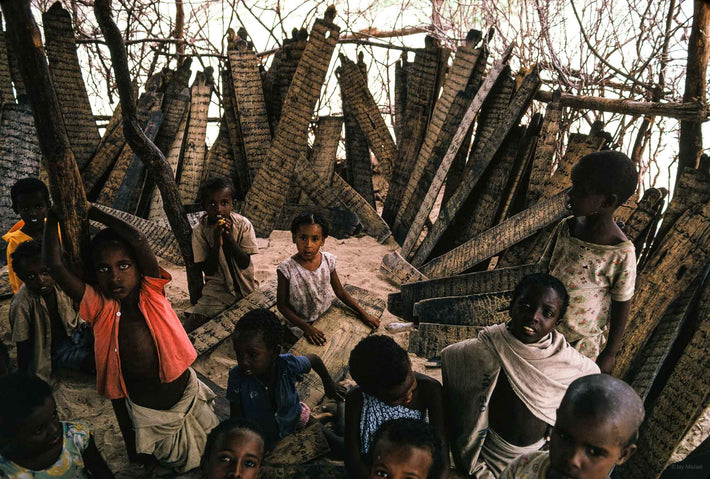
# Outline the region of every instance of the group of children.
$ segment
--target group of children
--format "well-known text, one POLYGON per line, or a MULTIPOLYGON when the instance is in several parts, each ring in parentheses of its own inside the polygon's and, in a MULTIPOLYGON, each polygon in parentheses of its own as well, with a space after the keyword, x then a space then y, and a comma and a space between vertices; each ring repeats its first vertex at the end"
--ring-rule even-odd
POLYGON ((256 289, 252 256, 259 251, 251 222, 234 212, 234 188, 226 178, 211 178, 202 183, 198 197, 206 213, 192 232, 194 259, 206 278, 202 294, 182 324, 165 296, 164 287, 172 278, 158 263, 141 231, 91 205, 88 217, 109 226, 93 237, 86 273, 73 271, 63 262, 57 216, 51 211, 47 188, 37 179, 20 180, 12 189, 13 208, 23 219, 4 238, 8 243, 8 267, 15 292, 9 317, 21 373, 0 378, 0 398, 0 477, 23 471, 67 478, 67 462, 98 477, 111 477, 84 423, 59 423, 47 380, 55 367, 95 372, 98 392, 111 400, 130 460, 186 471, 202 464, 207 477, 257 477, 265 453, 281 439, 316 422, 308 406, 300 401, 295 384, 311 369, 320 376, 326 395, 340 401, 345 394, 344 414, 337 413, 335 430, 325 429, 334 457, 343 458, 350 477, 448 478, 450 452, 457 470, 472 477, 604 477, 633 453, 635 433, 643 418, 643 403, 629 386, 609 375, 622 339, 635 279, 634 249, 612 217, 615 210, 633 194, 638 177, 633 163, 622 153, 606 151, 584 156, 573 169, 568 205, 574 216, 558 224, 549 272, 524 278, 512 294, 509 322, 483 328, 477 337, 442 350, 443 384, 413 370, 407 353, 388 336, 372 335, 362 340, 350 353, 349 370, 357 386, 346 391, 337 387, 319 356, 281 354, 284 332, 322 346, 328 339, 315 323, 337 297, 374 330, 380 325, 344 290, 336 270, 336 257, 321 250, 329 232, 327 222, 315 212, 295 217, 290 230, 297 252, 278 266, 277 308, 287 322, 287 330, 271 310, 255 310, 240 318, 231 337, 238 364, 230 371, 227 392, 232 419, 220 424, 213 410, 214 394, 190 367, 197 356, 187 334, 256 289), (549 443, 549 453, 538 451, 549 443))

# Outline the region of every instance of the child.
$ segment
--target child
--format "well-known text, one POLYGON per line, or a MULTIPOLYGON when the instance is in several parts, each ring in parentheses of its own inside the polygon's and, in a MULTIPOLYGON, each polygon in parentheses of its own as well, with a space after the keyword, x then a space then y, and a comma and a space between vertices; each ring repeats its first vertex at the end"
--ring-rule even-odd
MULTIPOLYGON (((407 353, 388 336, 377 335, 368 337, 359 342, 351 353, 349 361, 350 372, 357 385, 346 397, 345 416, 345 465, 352 478, 368 478, 368 469, 364 459, 371 450, 374 434, 384 422, 392 419, 405 418, 420 420, 428 420, 434 428, 444 450, 448 451, 444 423, 443 398, 442 386, 434 379, 419 373, 413 373, 407 353)), ((448 477, 448 454, 445 454, 440 478, 448 477)))
POLYGON ((246 420, 230 418, 224 421, 212 430, 208 436, 202 461, 203 474, 208 479, 230 479, 235 478, 254 479, 258 477, 265 451, 265 442, 263 433, 257 425, 246 420))
POLYGON ((370 479, 381 477, 393 479, 437 479, 441 472, 443 461, 443 451, 439 440, 433 427, 423 421, 407 418, 386 421, 375 433, 369 459, 370 479))
POLYGON ((56 215, 50 211, 44 242, 44 256, 54 279, 73 300, 80 303, 80 314, 94 329, 98 392, 111 400, 131 460, 158 461, 183 473, 199 465, 207 433, 219 423, 212 409, 214 394, 199 380, 190 366, 196 357, 196 352, 164 293, 164 287, 171 279, 170 274, 161 269, 143 234, 128 224, 90 205, 89 218, 110 226, 93 237, 91 245, 92 261, 90 272, 97 287, 85 283, 64 265, 58 240, 56 215))
POLYGON ((31 477, 41 479, 56 477, 65 478, 86 478, 93 477, 98 479, 114 477, 98 450, 87 425, 83 422, 60 422, 50 385, 35 376, 17 373, 0 378, 0 444, 4 444, 0 452, 0 477, 15 478, 31 477))
POLYGON ((315 421, 310 416, 310 408, 299 400, 295 383, 301 380, 302 375, 313 369, 321 378, 327 396, 335 399, 339 398, 336 387, 320 357, 316 355, 296 356, 289 354, 279 354, 282 337, 282 326, 274 313, 264 309, 257 309, 245 314, 236 324, 233 339, 233 345, 238 364, 230 370, 227 391, 232 417, 243 417, 260 425, 264 431, 267 450, 272 449, 279 440, 303 428, 310 422, 315 421))
POLYGON ((12 208, 15 213, 20 215, 21 219, 2 238, 8 243, 7 250, 8 278, 14 293, 17 293, 22 281, 15 273, 11 256, 20 243, 34 239, 41 240, 46 214, 50 204, 49 192, 45 184, 37 178, 23 178, 15 183, 11 188, 11 196, 12 208))
POLYGON ((10 371, 10 364, 9 351, 7 347, 4 342, 0 341, 0 377, 7 375, 10 371))
POLYGON ((569 300, 563 283, 548 274, 534 274, 524 277, 514 290, 511 301, 509 322, 483 328, 475 339, 470 339, 444 348, 441 354, 443 377, 453 456, 458 469, 470 476, 489 479, 497 477, 506 466, 521 454, 539 450, 545 443, 548 427, 555 423, 555 412, 569 384, 576 378, 600 372, 597 365, 571 347, 554 328, 563 316, 569 300))
POLYGON ((278 284, 277 293, 277 307, 284 317, 294 325, 293 332, 298 336, 304 336, 312 344, 323 345, 326 340, 324 333, 312 325, 330 306, 333 300, 333 293, 346 305, 356 311, 365 324, 375 329, 379 326, 380 320, 368 314, 363 309, 343 288, 336 271, 336 257, 329 253, 320 251, 329 233, 329 223, 317 213, 303 213, 295 217, 291 225, 292 238, 297 248, 297 253, 280 264, 277 269, 278 284))
POLYGON ((32 240, 20 244, 11 256, 18 276, 24 283, 12 298, 9 315, 13 341, 17 344, 18 369, 48 380, 54 368, 64 368, 94 373, 93 338, 91 331, 73 308, 72 301, 55 283, 50 275, 47 267, 42 264, 41 246, 39 242, 32 240))
POLYGON ((613 219, 614 211, 628 199, 636 189, 638 177, 634 163, 623 153, 607 150, 586 155, 573 167, 571 175, 573 185, 568 194, 568 207, 575 216, 563 220, 557 228, 555 245, 550 264, 550 274, 559 278, 566 286, 570 295, 570 306, 558 329, 575 348, 586 356, 596 360, 602 372, 611 373, 615 363, 615 357, 620 347, 635 286, 636 262, 634 245, 627 238, 613 219), (603 339, 608 331, 608 340, 603 339))
POLYGON ((249 220, 233 211, 235 192, 231 181, 222 177, 213 177, 204 181, 200 186, 199 197, 206 214, 201 217, 198 225, 193 229, 192 244, 195 263, 201 268, 205 276, 205 283, 200 300, 194 305, 185 325, 185 329, 189 332, 203 324, 209 319, 217 315, 254 290, 257 286, 254 276, 254 268, 250 255, 258 253, 254 229, 249 220))
POLYGON ((557 419, 552 432, 549 451, 526 454, 513 461, 499 478, 504 479, 560 479, 571 477, 590 479, 607 479, 612 468, 627 461, 635 453, 638 430, 644 418, 643 402, 636 392, 626 383, 609 375, 597 374, 576 379, 568 388, 557 411, 557 419))

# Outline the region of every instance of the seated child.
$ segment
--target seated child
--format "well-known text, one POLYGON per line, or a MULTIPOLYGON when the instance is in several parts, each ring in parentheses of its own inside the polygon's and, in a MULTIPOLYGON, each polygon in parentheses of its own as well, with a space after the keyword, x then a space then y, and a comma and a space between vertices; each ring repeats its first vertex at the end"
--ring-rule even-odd
POLYGON ((217 315, 254 290, 257 286, 254 276, 254 267, 250 257, 258 252, 255 233, 252 225, 249 220, 233 211, 235 192, 231 180, 221 177, 212 177, 202 183, 199 190, 200 201, 206 212, 200 219, 192 234, 192 244, 195 264, 201 268, 205 276, 205 282, 200 299, 192 308, 191 313, 185 324, 185 329, 189 332, 203 324, 209 319, 217 315))
MULTIPOLYGON (((384 422, 394 419, 409 418, 422 421, 427 419, 434 428, 445 452, 449 450, 444 425, 443 394, 441 383, 423 374, 413 372, 407 352, 398 345, 389 336, 375 335, 366 338, 359 342, 350 354, 349 364, 350 372, 357 385, 346 397, 345 414, 345 466, 352 478, 367 478, 369 473, 366 459, 372 448, 374 434, 384 422)), ((444 456, 440 478, 448 477, 448 452, 444 456)))
POLYGON ((611 373, 615 363, 615 357, 620 347, 635 287, 636 261, 634 244, 628 240, 613 218, 614 211, 628 199, 636 189, 638 177, 634 163, 623 153, 606 150, 584 156, 572 169, 572 187, 568 194, 568 207, 575 216, 564 219, 559 225, 555 234, 556 241, 549 267, 550 274, 560 279, 570 293, 570 305, 558 329, 578 351, 597 362, 602 372, 611 373))
POLYGON ((46 382, 34 376, 21 373, 15 373, 0 378, 0 444, 4 444, 0 452, 0 478, 35 478, 39 479, 60 478, 92 478, 101 479, 114 477, 98 450, 87 425, 83 422, 60 422, 51 388, 46 382))
POLYGON ((20 371, 36 375, 43 379, 48 380, 54 368, 64 368, 94 373, 93 338, 91 331, 74 309, 71 299, 57 286, 42 262, 41 246, 39 242, 32 240, 20 244, 12 255, 16 273, 24 283, 12 298, 9 315, 12 334, 12 340, 16 343, 18 367, 20 371))
MULTIPOLYGON (((267 450, 271 450, 279 440, 303 428, 311 422, 316 421, 310 415, 310 408, 304 403, 300 402, 296 388, 296 382, 302 380, 302 375, 309 372, 313 369, 321 379, 327 396, 335 399, 339 398, 336 387, 320 357, 316 355, 296 356, 289 354, 280 354, 280 344, 282 340, 282 326, 275 314, 265 309, 257 309, 247 313, 236 324, 233 336, 233 345, 238 364, 230 370, 227 389, 227 398, 230 402, 231 416, 245 418, 260 425, 264 432, 267 450)), ((343 447, 332 444, 332 436, 329 440, 336 450, 343 447)))
POLYGON ((444 451, 433 427, 423 421, 407 418, 401 418, 385 422, 375 433, 369 457, 369 479, 384 477, 394 479, 435 479, 440 477, 443 461, 444 451))
POLYGON ((50 196, 46 185, 39 179, 30 177, 19 180, 12 186, 10 192, 13 211, 20 216, 20 220, 1 238, 7 242, 7 260, 9 281, 14 293, 18 291, 22 281, 16 274, 11 256, 20 243, 34 239, 41 240, 44 227, 45 217, 50 204, 50 196))
POLYGON ((452 451, 456 466, 460 471, 477 478, 496 478, 513 459, 522 454, 539 450, 545 443, 548 427, 556 422, 555 412, 569 384, 578 377, 600 372, 596 364, 576 351, 555 328, 569 303, 563 283, 548 274, 534 274, 524 277, 514 290, 511 301, 509 322, 483 328, 475 339, 466 340, 444 348, 441 355, 452 451))
POLYGON ((605 374, 584 376, 571 383, 558 409, 556 422, 552 430, 549 451, 528 453, 513 461, 501 475, 499 479, 560 479, 570 477, 583 477, 587 479, 607 479, 613 467, 620 465, 627 461, 637 449, 636 442, 639 428, 644 418, 643 402, 634 389, 621 380, 605 374))
POLYGON ((89 218, 110 226, 93 237, 91 244, 91 263, 88 273, 95 285, 87 284, 64 265, 57 234, 57 219, 53 212, 49 214, 44 243, 45 260, 54 279, 73 300, 80 303, 80 314, 94 329, 98 393, 111 400, 131 460, 159 461, 164 465, 183 472, 199 466, 207 433, 219 423, 213 410, 214 393, 199 380, 190 366, 196 358, 195 350, 165 295, 164 287, 171 279, 170 274, 161 269, 143 234, 123 221, 90 205, 89 218))
POLYGON ((278 284, 277 293, 277 307, 284 317, 294 325, 293 332, 299 337, 304 336, 312 344, 323 345, 326 340, 324 333, 312 325, 331 305, 334 293, 344 304, 356 311, 363 322, 373 328, 379 327, 380 320, 368 314, 363 309, 347 292, 342 286, 336 271, 336 257, 329 253, 320 251, 329 233, 329 223, 317 213, 300 213, 291 223, 292 238, 297 248, 297 253, 280 264, 277 269, 278 284))
POLYGON ((265 451, 265 442, 263 433, 258 425, 243 419, 230 418, 221 423, 211 431, 208 435, 202 460, 202 468, 204 476, 208 479, 225 479, 229 478, 256 479, 259 474, 265 451))

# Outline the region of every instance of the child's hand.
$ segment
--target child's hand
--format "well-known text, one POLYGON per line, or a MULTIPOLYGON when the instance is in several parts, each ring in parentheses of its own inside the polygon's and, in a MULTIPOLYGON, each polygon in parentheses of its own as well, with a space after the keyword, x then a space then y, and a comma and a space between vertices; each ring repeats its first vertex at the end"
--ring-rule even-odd
POLYGON ((232 228, 233 226, 231 218, 226 216, 222 217, 220 216, 217 221, 218 228, 223 235, 227 235, 231 234, 232 228))
POLYGON ((337 401, 345 401, 344 395, 340 393, 334 382, 331 381, 324 383, 324 391, 326 396, 337 401))
POLYGON ((612 374, 615 364, 616 355, 612 353, 605 349, 601 352, 597 358, 596 362, 600 369, 601 373, 608 374, 612 374))
POLYGON ((374 316, 367 314, 365 314, 362 318, 363 323, 364 323, 373 329, 377 329, 379 327, 380 323, 380 319, 379 319, 374 316))
POLYGON ((324 345, 326 341, 326 338, 324 333, 318 329, 314 327, 309 325, 304 331, 304 335, 308 341, 312 344, 319 345, 324 345))

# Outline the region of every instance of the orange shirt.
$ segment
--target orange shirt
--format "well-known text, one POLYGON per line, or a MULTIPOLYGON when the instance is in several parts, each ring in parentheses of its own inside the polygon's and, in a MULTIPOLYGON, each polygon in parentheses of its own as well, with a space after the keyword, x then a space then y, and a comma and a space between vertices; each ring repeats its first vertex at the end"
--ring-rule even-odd
MULTIPOLYGON (((165 296, 164 287, 171 279, 171 275, 161 268, 161 278, 143 277, 140 287, 138 305, 152 334, 158 356, 160 381, 166 383, 174 381, 196 360, 197 354, 170 303, 165 296)), ((94 346, 97 374, 97 391, 108 399, 118 399, 128 396, 122 374, 120 357, 118 347, 118 336, 121 304, 118 300, 107 298, 98 290, 87 284, 85 292, 80 304, 80 316, 92 325, 95 337, 94 346)))
POLYGON ((16 294, 23 282, 16 274, 12 266, 11 255, 21 243, 32 240, 33 238, 25 233, 21 230, 24 226, 24 221, 20 220, 1 238, 8 243, 7 250, 7 260, 9 281, 14 293, 16 294))

